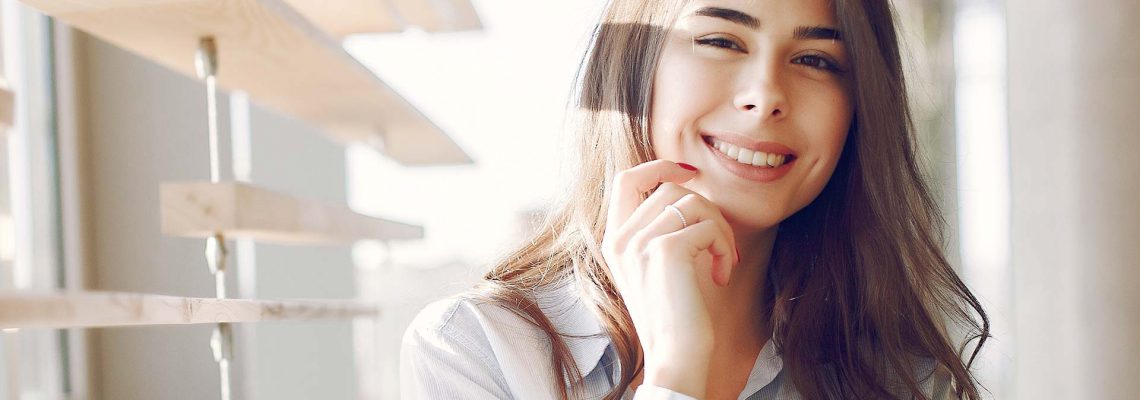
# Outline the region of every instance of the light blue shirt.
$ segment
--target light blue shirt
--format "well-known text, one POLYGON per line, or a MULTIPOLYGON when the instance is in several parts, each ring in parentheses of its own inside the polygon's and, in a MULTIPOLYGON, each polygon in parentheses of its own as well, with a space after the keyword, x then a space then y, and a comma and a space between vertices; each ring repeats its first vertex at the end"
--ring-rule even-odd
MULTIPOLYGON (((559 399, 553 372, 550 344, 543 332, 518 315, 499 306, 474 300, 465 293, 434 301, 418 314, 403 336, 400 375, 402 399, 559 399)), ((604 334, 597 316, 584 304, 575 284, 566 283, 540 294, 535 301, 560 332, 575 335, 595 335, 588 338, 564 338, 575 363, 584 376, 587 399, 598 399, 612 389, 620 376, 620 366, 608 335, 604 334)), ((777 400, 802 398, 782 369, 782 361, 770 341, 763 348, 753 366, 744 389, 737 397, 741 400, 777 400)), ((663 388, 643 384, 623 394, 623 400, 694 400, 688 396, 663 388)), ((934 400, 953 398, 949 372, 940 369, 922 382, 923 391, 934 400)), ((929 375, 933 364, 928 362, 919 369, 918 379, 929 375)))

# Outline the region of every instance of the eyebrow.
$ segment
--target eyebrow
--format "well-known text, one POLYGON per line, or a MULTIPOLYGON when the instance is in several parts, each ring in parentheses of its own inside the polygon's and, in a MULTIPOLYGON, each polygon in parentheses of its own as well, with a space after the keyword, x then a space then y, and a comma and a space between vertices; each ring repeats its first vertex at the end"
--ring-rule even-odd
POLYGON ((799 40, 829 40, 842 41, 839 31, 833 28, 821 26, 801 26, 794 29, 793 38, 799 40))
POLYGON ((722 19, 742 25, 754 30, 760 29, 760 20, 747 14, 736 10, 717 7, 704 7, 695 11, 693 15, 700 16, 704 16, 718 18, 722 19))
MULTIPOLYGON (((717 18, 745 26, 753 30, 758 30, 760 27, 760 20, 750 15, 743 12, 731 9, 719 7, 704 7, 695 11, 692 15, 717 18)), ((793 34, 793 38, 797 40, 833 40, 840 41, 842 40, 840 32, 835 28, 823 26, 801 26, 794 29, 793 34)))

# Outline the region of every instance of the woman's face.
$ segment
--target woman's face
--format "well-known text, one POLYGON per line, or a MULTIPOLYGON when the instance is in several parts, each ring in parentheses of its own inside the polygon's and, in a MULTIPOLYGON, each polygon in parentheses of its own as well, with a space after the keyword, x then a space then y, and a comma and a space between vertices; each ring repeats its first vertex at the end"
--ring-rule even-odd
POLYGON ((836 36, 837 24, 829 0, 695 0, 685 7, 667 39, 655 77, 651 113, 651 141, 658 158, 691 164, 700 169, 698 177, 682 185, 715 203, 740 235, 769 229, 808 204, 822 191, 837 164, 852 119, 852 106, 843 72, 850 65, 842 43, 836 36), (721 140, 733 146, 725 154, 712 146, 721 140), (765 166, 755 166, 763 157, 765 166))

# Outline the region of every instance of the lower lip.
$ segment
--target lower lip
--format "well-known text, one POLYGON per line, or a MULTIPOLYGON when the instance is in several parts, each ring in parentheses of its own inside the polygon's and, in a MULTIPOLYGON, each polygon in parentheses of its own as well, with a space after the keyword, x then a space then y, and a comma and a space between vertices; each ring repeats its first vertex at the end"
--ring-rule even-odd
POLYGON ((769 167, 764 168, 743 164, 714 148, 709 141, 703 141, 705 145, 713 154, 720 164, 733 173, 742 178, 753 181, 764 183, 769 183, 778 180, 789 172, 791 168, 798 159, 794 159, 778 167, 773 168, 769 167))

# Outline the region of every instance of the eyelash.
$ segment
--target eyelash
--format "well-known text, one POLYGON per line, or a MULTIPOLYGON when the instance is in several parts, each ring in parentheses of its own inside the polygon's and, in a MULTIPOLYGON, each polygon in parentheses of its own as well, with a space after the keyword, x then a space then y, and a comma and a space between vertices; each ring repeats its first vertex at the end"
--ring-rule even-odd
MULTIPOLYGON (((819 55, 807 55, 797 58, 797 60, 811 59, 813 62, 796 62, 812 68, 819 69, 835 73, 840 73, 844 71, 839 67, 837 62, 827 57, 819 55), (821 61, 825 66, 819 66, 821 61)), ((731 40, 723 38, 710 38, 706 39, 695 39, 696 44, 719 48, 727 50, 742 51, 744 50, 735 42, 731 40)))

